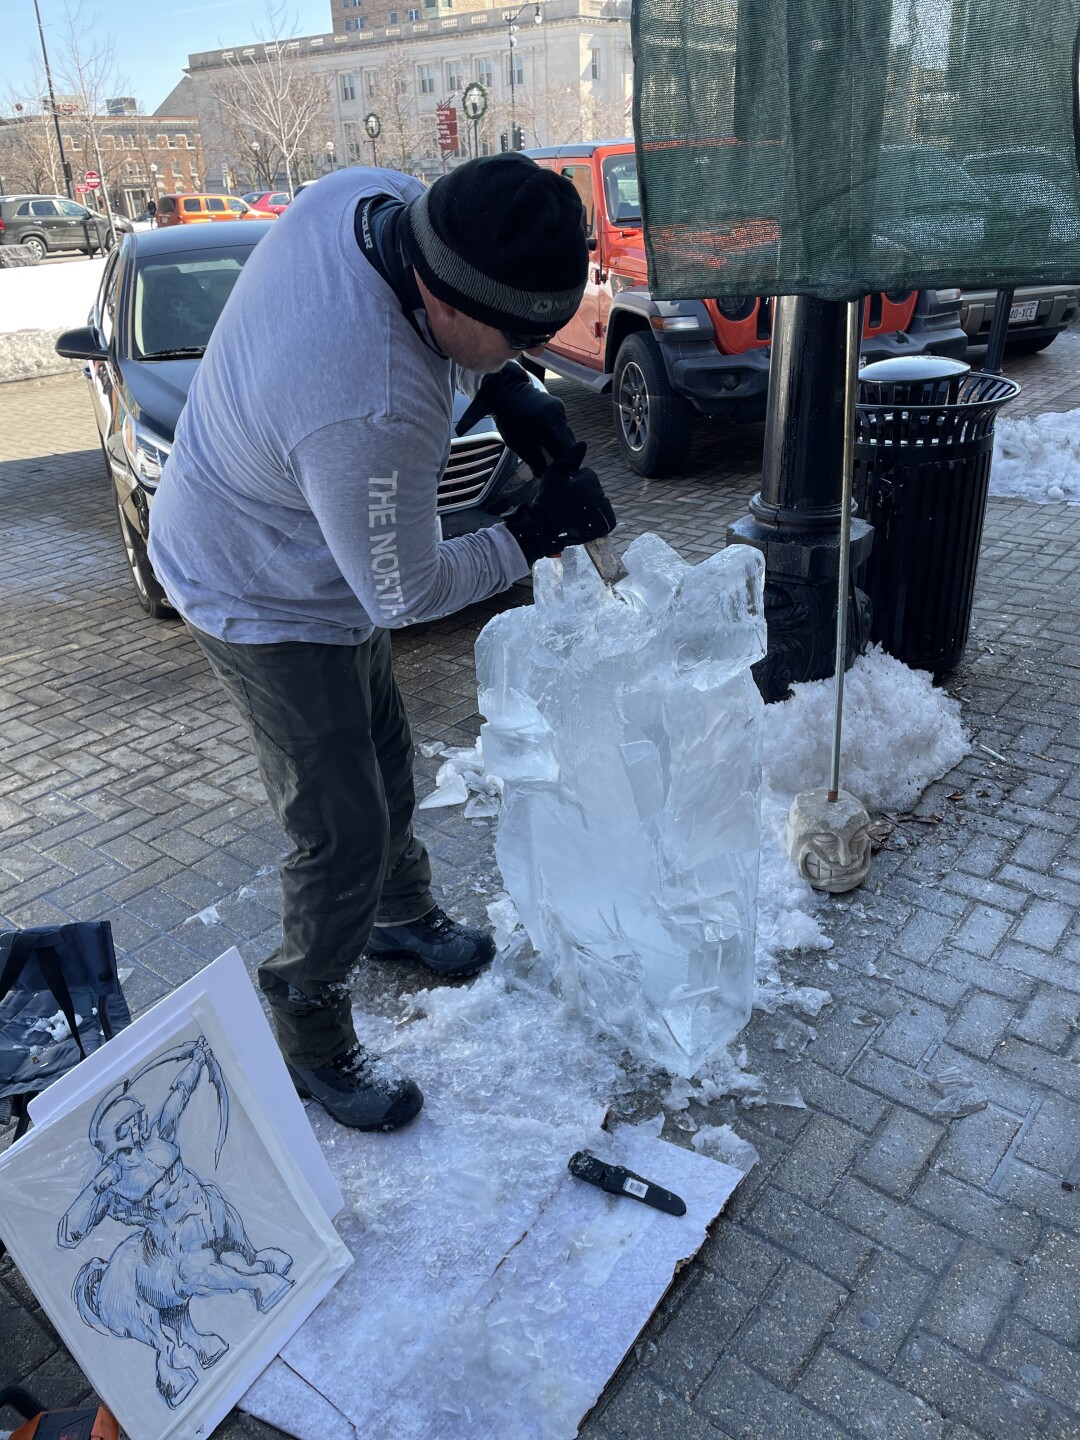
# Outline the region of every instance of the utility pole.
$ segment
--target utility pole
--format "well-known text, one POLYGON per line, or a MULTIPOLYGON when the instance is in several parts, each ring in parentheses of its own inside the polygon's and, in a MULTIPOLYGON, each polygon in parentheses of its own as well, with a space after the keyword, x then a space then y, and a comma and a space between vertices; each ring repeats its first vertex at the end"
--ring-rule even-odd
POLYGON ((74 200, 73 178, 65 153, 57 109, 53 83, 41 18, 38 0, 33 0, 42 52, 52 115, 55 128, 60 160, 69 199, 74 200))

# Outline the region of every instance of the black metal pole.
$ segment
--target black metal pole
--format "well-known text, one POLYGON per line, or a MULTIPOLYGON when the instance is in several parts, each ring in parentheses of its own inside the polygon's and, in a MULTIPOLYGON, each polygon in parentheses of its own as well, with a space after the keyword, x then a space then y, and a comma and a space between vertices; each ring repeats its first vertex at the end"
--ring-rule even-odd
POLYGON ((1012 288, 998 290, 985 354, 982 367, 983 374, 1001 374, 1002 368, 1003 356, 1014 292, 1012 288))
POLYGON ((60 160, 65 181, 68 198, 74 200, 73 180, 69 164, 66 158, 57 110, 53 83, 41 18, 38 0, 33 0, 43 57, 52 114, 55 128, 60 160))
MULTIPOLYGON (((844 452, 846 303, 805 296, 779 297, 775 307, 761 489, 749 503, 750 514, 728 528, 728 543, 749 543, 766 556, 765 608, 769 638, 768 654, 753 672, 766 701, 786 699, 792 682, 821 679, 833 674, 844 452)), ((851 664, 865 642, 868 619, 865 600, 852 588, 849 596, 847 630, 847 664, 851 664)), ((873 530, 861 520, 851 521, 850 554, 852 572, 868 557, 873 530)))

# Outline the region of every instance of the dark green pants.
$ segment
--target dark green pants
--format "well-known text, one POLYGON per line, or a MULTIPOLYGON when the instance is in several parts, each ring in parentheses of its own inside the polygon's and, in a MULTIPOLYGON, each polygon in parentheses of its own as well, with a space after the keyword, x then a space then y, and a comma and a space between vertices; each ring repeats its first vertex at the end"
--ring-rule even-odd
POLYGON ((283 898, 282 944, 259 969, 259 983, 268 998, 283 1053, 299 1064, 316 1066, 343 1052, 354 1039, 348 974, 361 957, 373 924, 403 924, 432 908, 428 853, 412 833, 414 802, 411 737, 403 703, 393 677, 389 633, 379 629, 361 646, 296 643, 238 646, 190 628, 249 730, 268 799, 292 846, 281 866, 283 898))

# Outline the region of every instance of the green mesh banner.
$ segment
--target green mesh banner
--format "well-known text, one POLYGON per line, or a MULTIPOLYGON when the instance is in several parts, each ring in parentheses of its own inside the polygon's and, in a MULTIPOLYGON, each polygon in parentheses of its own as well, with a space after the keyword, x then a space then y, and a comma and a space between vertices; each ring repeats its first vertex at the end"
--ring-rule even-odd
POLYGON ((1080 281, 1080 174, 1076 163, 1079 0, 861 0, 635 0, 633 12, 637 157, 651 286, 658 298, 800 293, 841 300, 880 290, 952 285, 999 287, 1080 281))

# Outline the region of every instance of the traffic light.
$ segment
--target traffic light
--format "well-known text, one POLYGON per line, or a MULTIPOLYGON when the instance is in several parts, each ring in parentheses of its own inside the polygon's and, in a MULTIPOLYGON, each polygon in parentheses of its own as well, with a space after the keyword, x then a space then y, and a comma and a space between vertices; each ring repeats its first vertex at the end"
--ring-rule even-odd
POLYGON ((514 125, 514 150, 523 150, 525 147, 525 140, 523 127, 520 125, 514 125))
POLYGON ((505 152, 509 149, 507 133, 502 131, 499 138, 500 140, 500 148, 501 152, 505 152))

